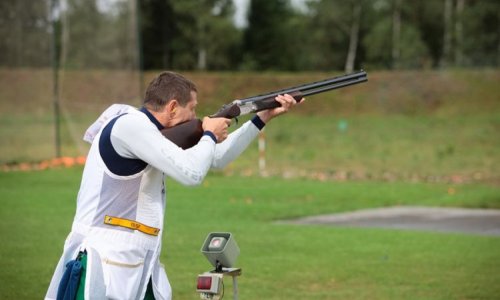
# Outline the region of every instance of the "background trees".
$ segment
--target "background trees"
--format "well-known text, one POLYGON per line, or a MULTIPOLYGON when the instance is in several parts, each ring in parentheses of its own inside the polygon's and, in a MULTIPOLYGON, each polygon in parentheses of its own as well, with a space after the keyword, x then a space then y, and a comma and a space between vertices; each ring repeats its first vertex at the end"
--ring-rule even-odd
POLYGON ((0 1, 0 66, 12 67, 25 66, 29 65, 37 67, 50 65, 50 43, 51 39, 50 32, 46 30, 51 26, 47 12, 48 2, 23 0, 16 1, 11 0, 7 1, 0 1))
POLYGON ((301 8, 293 5, 291 0, 248 0, 247 27, 237 29, 232 21, 235 6, 230 0, 193 0, 185 1, 163 0, 149 0, 144 2, 141 14, 142 19, 148 19, 151 12, 160 13, 148 7, 147 2, 158 2, 172 8, 167 16, 156 16, 162 20, 172 20, 161 29, 168 33, 151 34, 143 21, 143 49, 146 61, 169 53, 170 61, 166 64, 145 64, 145 68, 167 68, 225 70, 329 70, 333 69, 349 71, 356 68, 408 69, 463 67, 498 67, 500 63, 500 2, 493 0, 417 0, 413 1, 397 0, 307 0, 301 8), (169 39, 169 50, 159 51, 149 59, 148 48, 154 45, 157 38, 169 39))
POLYGON ((5 0, 0 3, 0 66, 50 66, 50 38, 54 20, 58 31, 56 48, 62 51, 67 66, 112 68, 128 66, 133 57, 142 57, 142 69, 222 70, 347 70, 362 68, 397 69, 445 68, 456 67, 498 67, 500 63, 500 2, 495 0, 336 0, 247 0, 246 28, 237 27, 234 22, 235 2, 231 0, 45 0, 39 1, 5 0))

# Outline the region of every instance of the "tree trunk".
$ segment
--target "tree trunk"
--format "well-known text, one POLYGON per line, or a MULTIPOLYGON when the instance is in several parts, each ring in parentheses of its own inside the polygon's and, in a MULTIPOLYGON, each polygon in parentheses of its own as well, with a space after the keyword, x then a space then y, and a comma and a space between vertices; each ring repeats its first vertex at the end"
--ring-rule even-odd
POLYGON ((463 13, 465 2, 465 0, 458 0, 457 3, 455 14, 455 65, 458 66, 462 66, 464 62, 463 61, 463 13))
MULTIPOLYGON (((497 35, 497 43, 498 41, 497 50, 497 57, 496 66, 499 67, 500 67, 500 22, 498 22, 497 35)), ((497 11, 498 19, 499 21, 500 19, 500 10, 497 11)))
POLYGON ((206 34, 206 25, 205 20, 201 16, 198 21, 197 31, 198 37, 198 46, 197 53, 198 51, 197 60, 197 69, 200 70, 206 70, 207 64, 205 36, 206 34))
POLYGON ((350 40, 348 53, 345 66, 345 72, 350 74, 353 70, 356 57, 357 48, 359 37, 359 31, 361 12, 361 3, 359 0, 355 0, 353 8, 353 14, 350 32, 350 40))
POLYGON ((400 66, 400 43, 401 21, 401 0, 395 0, 394 3, 393 17, 392 40, 392 68, 397 70, 400 66))
POLYGON ((14 14, 16 15, 15 22, 15 29, 16 33, 15 37, 16 45, 15 50, 16 48, 15 59, 15 67, 23 67, 24 60, 23 57, 24 43, 23 45, 24 38, 23 25, 23 21, 25 21, 21 15, 21 12, 25 12, 22 8, 22 4, 23 5, 21 1, 17 1, 14 14))
POLYGON ((443 53, 441 59, 441 64, 440 62, 441 67, 445 67, 449 64, 452 51, 452 16, 453 0, 445 0, 444 11, 444 24, 443 47, 443 53))
POLYGON ((206 60, 206 52, 205 48, 201 48, 201 46, 198 50, 198 61, 197 66, 198 70, 206 70, 207 65, 206 60))

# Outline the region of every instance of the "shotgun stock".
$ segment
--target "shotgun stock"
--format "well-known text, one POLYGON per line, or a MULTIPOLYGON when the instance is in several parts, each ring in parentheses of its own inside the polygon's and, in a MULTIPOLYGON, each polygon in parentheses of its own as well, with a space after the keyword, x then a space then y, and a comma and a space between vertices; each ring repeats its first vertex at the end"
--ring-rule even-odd
MULTIPOLYGON (((279 107, 280 103, 275 100, 276 95, 290 94, 296 101, 300 101, 304 97, 364 82, 368 80, 366 72, 362 70, 358 72, 341 76, 329 78, 319 81, 292 87, 264 94, 236 100, 228 104, 223 105, 219 111, 209 117, 237 118, 239 116, 279 107)), ((202 121, 198 119, 194 119, 169 128, 164 129, 160 132, 167 138, 183 149, 187 149, 197 144, 203 134, 202 121)))

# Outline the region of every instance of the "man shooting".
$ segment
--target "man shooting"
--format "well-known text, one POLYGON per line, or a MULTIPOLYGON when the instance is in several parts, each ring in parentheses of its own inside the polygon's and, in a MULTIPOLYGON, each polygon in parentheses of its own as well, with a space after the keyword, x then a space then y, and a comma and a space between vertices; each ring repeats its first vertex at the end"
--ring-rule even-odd
POLYGON ((163 136, 161 130, 172 127, 196 117, 197 91, 195 84, 179 74, 172 72, 163 72, 151 82, 146 91, 142 109, 128 107, 120 110, 119 114, 108 118, 102 118, 90 128, 89 140, 92 144, 88 155, 77 200, 77 207, 71 231, 65 242, 63 253, 55 271, 45 299, 64 298, 66 294, 71 299, 101 299, 105 298, 122 299, 171 299, 171 288, 164 270, 159 261, 166 204, 165 177, 170 177, 185 185, 197 185, 202 182, 210 168, 222 168, 239 156, 271 119, 288 111, 297 102, 288 94, 276 96, 275 100, 280 103, 280 107, 259 111, 255 117, 228 135, 229 119, 205 117, 202 122, 203 136, 195 146, 184 150, 163 136), (71 283, 70 269, 76 260, 82 264, 81 275, 71 283))

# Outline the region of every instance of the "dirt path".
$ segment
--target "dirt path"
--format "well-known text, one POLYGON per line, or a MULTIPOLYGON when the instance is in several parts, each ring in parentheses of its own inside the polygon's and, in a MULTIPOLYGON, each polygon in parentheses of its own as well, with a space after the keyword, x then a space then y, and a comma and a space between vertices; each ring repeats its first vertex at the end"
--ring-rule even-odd
POLYGON ((494 236, 500 236, 500 210, 486 209, 442 208, 418 207, 401 206, 399 207, 393 207, 365 210, 338 214, 314 216, 293 220, 283 222, 283 223, 304 224, 318 224, 332 226, 359 227, 370 227, 400 229, 464 233, 494 236))

